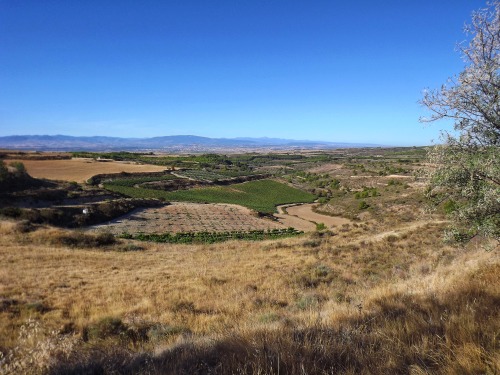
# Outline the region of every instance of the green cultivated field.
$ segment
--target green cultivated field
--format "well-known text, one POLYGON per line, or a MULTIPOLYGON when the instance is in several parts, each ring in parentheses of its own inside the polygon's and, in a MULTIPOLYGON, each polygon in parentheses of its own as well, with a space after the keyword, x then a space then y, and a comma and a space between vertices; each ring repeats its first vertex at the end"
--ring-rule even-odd
POLYGON ((221 203, 238 204, 265 213, 272 213, 276 211, 275 206, 283 204, 309 202, 313 202, 316 197, 312 194, 305 192, 275 181, 269 180, 260 180, 227 186, 223 186, 185 190, 181 190, 173 192, 168 192, 150 189, 104 184, 107 189, 133 197, 142 198, 157 198, 172 201, 184 201, 206 203, 221 203))
POLYGON ((184 177, 191 178, 198 180, 210 181, 223 180, 228 178, 228 176, 226 176, 216 173, 208 171, 200 170, 184 170, 186 171, 178 172, 177 174, 184 177))

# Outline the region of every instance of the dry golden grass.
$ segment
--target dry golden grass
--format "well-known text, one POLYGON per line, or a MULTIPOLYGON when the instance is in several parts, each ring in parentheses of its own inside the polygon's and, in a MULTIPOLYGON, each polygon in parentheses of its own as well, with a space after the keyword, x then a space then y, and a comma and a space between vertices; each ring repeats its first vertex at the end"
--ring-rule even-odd
POLYGON ((8 160, 9 163, 14 162, 22 162, 25 166, 30 176, 37 178, 44 178, 54 180, 84 182, 96 174, 101 174, 127 172, 131 173, 136 172, 155 172, 165 170, 165 167, 150 165, 146 165, 115 161, 109 162, 98 162, 92 159, 77 158, 66 160, 8 160))
MULTIPOLYGON (((442 224, 428 224, 407 228, 399 234, 374 237, 375 225, 353 225, 336 235, 313 234, 299 238, 261 242, 230 242, 214 245, 190 246, 140 243, 141 251, 114 251, 112 246, 95 249, 68 248, 57 241, 65 232, 53 229, 42 229, 29 233, 18 233, 12 223, 0 222, 0 257, 4 266, 0 269, 0 351, 12 354, 11 362, 39 354, 41 342, 73 338, 59 367, 48 360, 37 365, 52 366, 54 373, 74 372, 77 365, 96 370, 106 368, 124 372, 179 373, 353 373, 495 373, 499 368, 498 344, 500 291, 498 250, 485 251, 481 246, 472 244, 467 248, 455 248, 444 245, 441 240, 442 224), (34 320, 48 333, 31 343, 31 351, 10 350, 20 343, 20 327, 28 327, 34 320), (146 351, 148 360, 141 363, 140 350, 146 351)), ((135 249, 135 243, 121 243, 115 249, 135 249)))

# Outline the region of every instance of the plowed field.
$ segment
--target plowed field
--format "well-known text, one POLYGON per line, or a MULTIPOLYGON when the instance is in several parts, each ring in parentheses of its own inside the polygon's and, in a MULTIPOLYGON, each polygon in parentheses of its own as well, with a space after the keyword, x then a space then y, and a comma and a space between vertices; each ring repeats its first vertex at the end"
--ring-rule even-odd
POLYGON ((165 207, 157 208, 140 209, 113 221, 92 227, 92 230, 110 232, 116 234, 120 234, 124 232, 132 234, 141 232, 146 233, 156 233, 205 232, 247 231, 286 228, 283 224, 267 219, 259 218, 249 209, 241 206, 225 204, 174 203, 165 207))

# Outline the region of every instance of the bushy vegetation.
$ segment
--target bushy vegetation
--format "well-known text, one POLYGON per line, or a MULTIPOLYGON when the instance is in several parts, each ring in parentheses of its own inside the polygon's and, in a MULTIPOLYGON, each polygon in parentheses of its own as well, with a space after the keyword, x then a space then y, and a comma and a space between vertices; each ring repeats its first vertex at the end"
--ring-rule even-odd
MULTIPOLYGON (((71 257, 61 252, 54 254, 54 261, 49 263, 48 255, 56 250, 42 250, 37 264, 44 270, 59 266, 60 281, 56 286, 57 299, 28 302, 13 298, 2 300, 0 314, 21 321, 26 317, 18 347, 0 360, 3 369, 16 369, 21 373, 73 374, 88 373, 126 373, 143 374, 334 373, 345 374, 430 373, 434 374, 471 373, 496 374, 500 364, 496 336, 500 328, 498 262, 494 255, 480 250, 455 250, 438 241, 440 228, 426 226, 409 234, 405 239, 353 244, 352 239, 344 246, 339 236, 321 236, 248 244, 245 252, 237 244, 200 247, 148 245, 155 247, 145 252, 130 254, 94 252, 70 252, 71 257), (52 319, 67 321, 60 330, 48 331, 40 323, 52 319), (91 260, 96 269, 92 274, 85 267, 77 274, 83 277, 72 281, 76 267, 89 266, 91 260), (127 282, 126 291, 102 283, 106 279, 109 284, 127 282), (59 289, 70 289, 79 294, 73 298, 59 289), (74 262, 73 269, 64 269, 74 262)), ((27 273, 28 279, 40 278, 27 273)))
MULTIPOLYGON (((73 228, 86 226, 104 222, 125 214, 139 207, 154 207, 162 204, 160 201, 148 199, 116 199, 90 204, 83 206, 66 206, 54 207, 32 208, 22 208, 9 206, 5 207, 0 207, 0 216, 20 220, 25 220, 33 224, 46 224, 60 227, 73 228), (83 213, 84 206, 86 213, 83 213)), ((67 192, 55 190, 54 193, 56 199, 64 198, 67 192)))
POLYGON ((187 232, 175 233, 153 234, 144 234, 146 233, 132 234, 124 233, 120 236, 121 238, 155 242, 160 243, 179 243, 183 244, 200 243, 206 243, 208 244, 222 242, 230 240, 249 240, 254 241, 276 239, 290 237, 299 235, 304 233, 293 228, 288 228, 286 229, 260 230, 245 231, 219 232, 187 232))
POLYGON ((0 160, 0 181, 2 181, 6 179, 8 175, 8 169, 4 161, 2 160, 0 160))
POLYGON ((499 106, 500 82, 500 1, 487 2, 486 7, 473 13, 471 23, 465 27, 467 41, 458 46, 464 65, 463 71, 436 90, 425 90, 421 103, 430 111, 430 117, 420 119, 425 122, 438 121, 444 119, 453 121, 454 131, 443 131, 441 144, 434 147, 429 154, 430 162, 435 166, 430 172, 429 196, 452 200, 456 202, 455 208, 449 215, 454 224, 448 232, 448 238, 459 241, 468 240, 479 235, 495 239, 500 245, 500 153, 500 110, 499 106))
POLYGON ((235 374, 244 373, 279 374, 384 374, 411 373, 454 374, 497 373, 499 360, 495 358, 495 333, 500 328, 498 324, 500 317, 494 306, 499 302, 498 293, 490 288, 483 290, 481 283, 491 279, 498 268, 492 267, 475 276, 478 280, 455 291, 449 290, 439 297, 431 295, 413 296, 401 293, 389 294, 370 300, 371 313, 360 313, 341 320, 333 326, 319 324, 306 327, 284 327, 277 330, 260 330, 230 335, 215 340, 209 345, 187 340, 156 355, 138 354, 110 348, 103 352, 95 349, 71 358, 67 363, 53 366, 51 374, 74 373, 78 371, 114 371, 122 373, 175 374, 235 374))
POLYGON ((376 188, 370 187, 364 187, 362 191, 358 192, 357 191, 354 195, 356 199, 366 198, 371 197, 376 197, 380 195, 380 194, 376 188))
POLYGON ((48 242, 53 245, 66 246, 73 248, 99 248, 107 246, 113 245, 117 242, 114 236, 109 233, 89 234, 82 232, 75 231, 69 232, 62 231, 58 232, 54 232, 51 236, 47 237, 48 242))
POLYGON ((5 195, 3 194, 34 187, 38 187, 44 185, 42 181, 33 178, 28 174, 24 165, 22 162, 12 162, 7 165, 3 160, 0 160, 0 196, 5 195))
POLYGON ((110 159, 118 161, 134 161, 148 164, 159 165, 182 168, 203 168, 210 167, 214 168, 224 166, 229 167, 234 163, 227 156, 213 153, 196 155, 176 156, 154 156, 150 153, 115 152, 104 153, 92 152, 72 152, 73 157, 80 157, 98 159, 110 159))
MULTIPOLYGON (((137 179, 105 184, 109 189, 168 200, 185 195, 186 200, 227 202, 269 209, 293 197, 304 203, 302 188, 322 194, 322 203, 317 209, 352 218, 350 222, 327 230, 318 219, 317 231, 301 235, 293 230, 220 233, 136 234, 117 239, 112 236, 48 228, 28 222, 0 221, 0 257, 5 260, 0 282, 4 286, 0 305, 0 371, 10 373, 78 374, 87 373, 188 374, 326 374, 330 373, 349 374, 497 374, 500 364, 498 345, 500 295, 498 253, 494 243, 480 239, 460 249, 443 242, 444 217, 441 213, 427 214, 420 181, 408 178, 378 176, 386 164, 411 170, 422 155, 420 148, 406 153, 402 150, 348 151, 327 158, 329 165, 315 164, 312 157, 283 156, 291 186, 268 180, 225 186, 173 192, 134 187, 137 179), (363 165, 366 171, 352 179, 352 167, 345 164, 363 165), (256 241, 216 243, 227 239, 264 240, 256 241)), ((453 213, 460 203, 451 199, 441 202, 442 212, 453 213)), ((272 164, 272 157, 265 155, 259 162, 272 164)), ((107 205, 102 212, 120 208, 107 205)))

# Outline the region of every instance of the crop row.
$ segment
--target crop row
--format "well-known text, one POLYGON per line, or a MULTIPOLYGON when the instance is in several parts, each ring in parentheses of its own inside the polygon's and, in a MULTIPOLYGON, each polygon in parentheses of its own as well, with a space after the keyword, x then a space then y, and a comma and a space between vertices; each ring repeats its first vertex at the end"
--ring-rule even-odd
POLYGON ((291 227, 286 229, 259 230, 245 231, 217 232, 186 232, 174 233, 152 234, 139 233, 134 235, 128 233, 124 233, 120 235, 121 238, 155 242, 160 243, 173 243, 182 244, 203 243, 208 244, 227 241, 230 240, 251 240, 253 241, 275 239, 296 236, 304 233, 291 227))
POLYGON ((198 180, 204 180, 211 181, 222 180, 227 179, 227 177, 217 173, 201 170, 186 170, 179 173, 178 174, 179 176, 191 178, 198 180))
POLYGON ((296 203, 313 202, 316 197, 312 194, 305 192, 275 181, 269 180, 259 180, 245 183, 222 186, 192 189, 169 192, 138 187, 139 188, 107 184, 103 184, 107 189, 136 198, 153 198, 162 199, 170 201, 184 201, 202 203, 225 203, 241 205, 260 212, 269 213, 274 213, 277 205, 296 203))
POLYGON ((136 185, 141 183, 158 181, 171 180, 178 179, 178 177, 173 175, 163 175, 165 176, 152 177, 148 177, 126 178, 118 178, 110 180, 105 182, 105 184, 110 185, 121 186, 132 187, 136 185))

